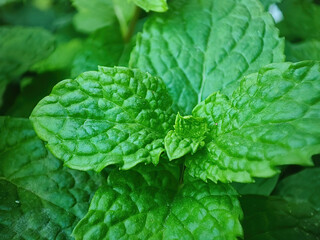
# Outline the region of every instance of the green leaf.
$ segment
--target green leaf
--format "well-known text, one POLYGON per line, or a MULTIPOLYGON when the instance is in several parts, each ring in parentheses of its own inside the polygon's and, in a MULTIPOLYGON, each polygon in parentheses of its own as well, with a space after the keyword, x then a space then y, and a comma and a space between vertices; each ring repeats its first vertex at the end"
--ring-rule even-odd
POLYGON ((0 0, 0 7, 9 3, 17 2, 21 0, 0 0))
POLYGON ((243 224, 245 232, 245 239, 260 240, 268 239, 269 240, 287 239, 308 240, 320 240, 320 168, 312 168, 306 169, 298 173, 285 178, 278 184, 274 194, 278 195, 267 198, 259 198, 252 196, 241 199, 242 206, 244 210, 244 219, 243 224))
POLYGON ((316 40, 315 39, 311 40, 307 40, 299 43, 292 43, 287 41, 285 50, 286 56, 288 61, 296 62, 306 60, 319 60, 320 62, 320 40, 316 40))
POLYGON ((93 32, 101 28, 111 25, 116 21, 116 17, 113 8, 113 4, 112 0, 89 0, 91 1, 83 0, 72 0, 73 4, 78 11, 73 20, 76 28, 80 31, 87 33, 93 32))
POLYGON ((114 12, 117 18, 118 22, 120 26, 120 31, 121 29, 122 36, 126 37, 129 31, 130 26, 130 22, 134 16, 136 8, 134 4, 130 3, 129 0, 112 0, 113 4, 114 12))
POLYGON ((74 5, 79 12, 74 16, 74 23, 77 30, 87 33, 90 33, 104 27, 113 25, 114 23, 118 21, 121 27, 121 32, 125 35, 128 30, 128 23, 133 16, 134 12, 134 5, 124 0, 89 0, 91 1, 83 0, 72 0, 74 5))
POLYGON ((34 65, 32 66, 31 70, 37 72, 37 73, 41 73, 49 71, 54 71, 66 69, 69 70, 70 67, 76 54, 79 52, 82 47, 82 42, 78 39, 75 38, 67 42, 63 42, 59 44, 53 53, 47 58, 43 60, 38 62, 34 65))
POLYGON ((167 1, 168 0, 131 0, 129 1, 133 1, 135 4, 143 9, 148 12, 151 10, 151 11, 160 12, 164 12, 168 10, 167 1))
POLYGON ((205 143, 204 140, 206 136, 207 130, 208 132, 207 124, 205 119, 189 116, 185 116, 183 117, 179 114, 177 114, 175 122, 175 130, 169 131, 165 138, 165 148, 170 161, 171 160, 179 158, 189 153, 194 154, 199 148, 203 147, 205 143))
POLYGON ((104 179, 96 174, 71 170, 62 166, 62 162, 52 156, 46 149, 43 143, 36 135, 28 119, 20 119, 14 118, 0 117, 0 190, 0 235, 2 240, 23 239, 71 239, 70 235, 75 225, 86 213, 88 209, 90 200, 93 194, 104 179))
POLYGON ((273 4, 279 3, 283 0, 260 0, 263 5, 264 6, 267 11, 269 7, 269 6, 273 4))
POLYGON ((108 27, 103 28, 90 35, 83 45, 83 49, 76 55, 72 65, 71 76, 75 77, 83 72, 88 71, 97 70, 99 65, 102 66, 110 66, 108 67, 118 66, 125 47, 118 25, 113 25, 108 27))
POLYGON ((8 83, 6 79, 2 78, 1 77, 0 75, 0 107, 2 106, 3 102, 3 96, 5 92, 7 83, 8 83))
POLYGON ((206 1, 190 0, 175 0, 167 13, 156 15, 146 22, 142 34, 137 37, 137 45, 131 56, 131 65, 157 76, 162 77, 168 88, 173 99, 182 114, 189 114, 196 104, 200 102, 213 92, 220 90, 230 95, 237 85, 237 81, 247 74, 258 71, 261 67, 269 63, 283 61, 284 41, 278 37, 278 31, 275 27, 272 17, 266 13, 258 0, 227 0, 223 1, 217 0, 206 1))
POLYGON ((294 64, 290 63, 271 64, 263 68, 256 74, 252 74, 246 77, 241 81, 240 86, 233 94, 230 99, 218 93, 213 94, 193 110, 193 116, 206 118, 211 129, 211 141, 206 144, 205 148, 194 155, 187 157, 186 164, 189 172, 192 176, 224 182, 234 181, 241 182, 251 182, 253 177, 271 177, 279 172, 276 166, 288 164, 296 164, 308 166, 312 165, 311 156, 320 152, 320 62, 306 61, 294 64))
POLYGON ((57 84, 50 95, 39 102, 31 115, 31 119, 40 138, 48 142, 47 146, 54 155, 65 162, 65 165, 75 169, 100 171, 105 167, 112 164, 117 164, 123 169, 128 169, 142 162, 158 164, 160 155, 164 150, 164 137, 173 124, 175 115, 171 108, 172 103, 165 86, 160 79, 138 70, 131 70, 127 68, 119 67, 112 68, 100 67, 98 72, 87 72, 82 74, 74 80, 65 80, 57 84))
POLYGON ((50 54, 54 49, 54 38, 50 33, 43 29, 38 28, 16 27, 6 27, 2 26, 0 29, 0 84, 0 104, 2 101, 2 95, 5 90, 7 84, 14 79, 18 77, 25 72, 34 64, 50 55, 50 54))
POLYGON ((54 72, 48 72, 41 74, 35 75, 35 74, 27 76, 22 78, 20 84, 20 93, 16 97, 14 103, 4 111, 4 115, 15 117, 29 118, 31 113, 40 100, 49 94, 54 86, 63 79, 67 78, 69 75, 69 73, 64 71, 58 71, 54 72))
POLYGON ((320 39, 320 31, 317 29, 320 29, 320 8, 319 4, 317 4, 312 0, 285 0, 279 4, 279 7, 282 12, 284 16, 284 21, 280 22, 278 27, 280 28, 282 34, 288 39, 294 40, 297 39, 306 39, 313 38, 320 39))
POLYGON ((306 202, 311 205, 320 212, 320 168, 312 168, 310 169, 306 169, 296 174, 290 176, 282 180, 277 187, 275 191, 275 194, 283 197, 289 201, 294 201, 298 203, 306 202))
POLYGON ((2 24, 6 24, 10 26, 22 26, 39 27, 44 28, 55 33, 59 30, 71 24, 72 18, 74 14, 75 10, 72 6, 71 1, 61 0, 19 0, 12 4, 8 4, 0 8, 0 19, 2 24))
POLYGON ((242 212, 234 190, 230 185, 224 184, 205 183, 201 180, 195 181, 189 178, 180 188, 176 176, 160 167, 143 168, 123 172, 115 171, 110 174, 106 185, 100 188, 96 193, 91 203, 89 211, 76 227, 73 234, 76 239, 195 239, 228 239, 233 240, 242 235, 242 229, 239 220, 242 216, 242 212))
POLYGON ((244 239, 249 240, 282 240, 286 239, 295 240, 320 240, 320 212, 316 210, 308 203, 297 203, 285 200, 281 198, 272 196, 270 197, 257 196, 251 195, 253 196, 245 196, 240 199, 244 214, 244 218, 242 222, 242 225, 244 229, 244 239))
POLYGON ((0 27, 0 75, 4 76, 8 78, 13 78, 19 76, 29 69, 32 65, 41 60, 49 56, 54 49, 54 39, 52 35, 47 31, 43 29, 38 28, 16 27, 0 27))
POLYGON ((277 175, 271 178, 256 178, 254 179, 254 183, 232 183, 232 186, 236 189, 239 194, 244 195, 257 195, 268 196, 271 194, 275 187, 278 181, 279 177, 279 175, 277 175))

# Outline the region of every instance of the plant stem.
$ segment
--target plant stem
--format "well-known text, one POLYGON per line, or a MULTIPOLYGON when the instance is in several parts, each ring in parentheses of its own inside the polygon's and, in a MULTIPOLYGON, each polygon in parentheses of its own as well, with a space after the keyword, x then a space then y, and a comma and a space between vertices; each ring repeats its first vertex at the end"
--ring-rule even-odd
POLYGON ((180 171, 179 184, 180 186, 183 185, 184 181, 184 176, 185 168, 184 161, 180 166, 180 171))
POLYGON ((127 44, 129 42, 134 32, 135 28, 136 25, 139 19, 140 14, 141 10, 139 7, 136 7, 135 10, 134 15, 130 23, 126 36, 125 35, 124 40, 127 44))

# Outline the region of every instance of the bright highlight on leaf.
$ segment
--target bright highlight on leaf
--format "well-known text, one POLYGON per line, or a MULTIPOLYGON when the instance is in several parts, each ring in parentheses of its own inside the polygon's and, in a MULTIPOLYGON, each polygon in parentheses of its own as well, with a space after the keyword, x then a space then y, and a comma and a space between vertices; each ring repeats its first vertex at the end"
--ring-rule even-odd
POLYGON ((275 166, 290 164, 297 164, 307 166, 312 166, 311 156, 320 152, 320 62, 307 61, 295 64, 287 63, 272 64, 261 69, 258 74, 253 74, 246 77, 241 81, 240 86, 229 99, 225 96, 218 93, 213 94, 193 110, 193 116, 206 118, 211 129, 211 141, 206 144, 205 148, 187 159, 186 164, 189 173, 193 176, 216 181, 228 182, 232 181, 243 182, 251 182, 253 177, 271 177, 280 171, 275 166))
POLYGON ((104 179, 95 173, 75 171, 62 166, 62 162, 55 158, 48 152, 43 143, 36 135, 29 120, 4 117, 0 117, 0 182, 0 233, 1 239, 7 240, 16 239, 55 239, 72 239, 70 235, 75 225, 86 213, 88 209, 90 200, 94 192, 100 186, 104 179))
POLYGON ((182 117, 179 113, 176 117, 175 126, 175 130, 169 131, 165 138, 165 145, 166 151, 170 160, 176 159, 181 157, 189 153, 194 154, 199 148, 203 147, 205 143, 204 140, 206 136, 207 130, 208 132, 207 124, 205 119, 189 116, 182 117))
POLYGON ((72 234, 77 239, 160 239, 235 239, 242 236, 242 229, 239 221, 242 216, 242 212, 237 198, 237 194, 229 184, 223 184, 205 183, 201 180, 185 179, 184 185, 179 187, 178 181, 174 173, 157 166, 157 168, 151 167, 132 170, 124 172, 114 171, 109 175, 107 184, 99 189, 92 200, 88 213, 79 223, 72 234))
POLYGON ((48 142, 47 146, 54 155, 65 162, 65 165, 75 169, 100 171, 105 167, 112 164, 117 164, 123 169, 128 169, 142 162, 158 164, 160 155, 164 150, 164 138, 167 132, 172 128, 175 115, 171 108, 172 103, 165 86, 160 79, 143 72, 120 67, 111 68, 100 67, 98 72, 87 72, 82 74, 74 80, 65 80, 56 85, 50 95, 39 102, 30 117, 33 123, 35 130, 41 139, 48 142))
POLYGON ((238 1, 232 0, 209 0, 204 1, 192 0, 175 0, 170 6, 170 11, 164 14, 155 15, 146 22, 142 34, 137 36, 137 45, 131 56, 131 65, 145 71, 149 72, 155 76, 160 76, 166 84, 175 104, 179 106, 179 111, 183 114, 189 114, 196 105, 214 92, 221 90, 229 96, 237 86, 237 82, 244 76, 250 73, 257 72, 262 66, 274 62, 282 62, 284 58, 284 41, 278 37, 278 31, 275 27, 272 17, 264 11, 260 2, 256 0, 242 0, 238 1))

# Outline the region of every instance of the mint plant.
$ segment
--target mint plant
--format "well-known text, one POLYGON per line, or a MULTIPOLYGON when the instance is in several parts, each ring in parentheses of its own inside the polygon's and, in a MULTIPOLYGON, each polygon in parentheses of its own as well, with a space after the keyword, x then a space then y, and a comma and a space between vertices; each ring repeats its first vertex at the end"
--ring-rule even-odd
POLYGON ((97 0, 91 1, 74 0, 43 4, 35 1, 18 2, 8 0, 0 3, 0 48, 0 59, 6 59, 0 66, 0 91, 3 101, 0 120, 0 239, 219 239, 223 240, 236 239, 320 239, 319 172, 320 134, 320 39, 314 30, 318 25, 316 12, 320 10, 318 3, 304 0, 263 1, 255 0, 173 0, 168 3, 164 0, 148 1, 97 0), (44 19, 51 24, 35 27, 30 13, 30 9, 44 19), (276 24, 268 10, 271 5, 283 13, 283 20, 276 24), (298 4, 312 8, 311 14, 293 7, 298 4), (26 27, 5 25, 19 25, 18 13, 23 16, 26 27), (307 25, 297 32, 297 19, 307 25), (51 20, 48 11, 58 17, 51 20))

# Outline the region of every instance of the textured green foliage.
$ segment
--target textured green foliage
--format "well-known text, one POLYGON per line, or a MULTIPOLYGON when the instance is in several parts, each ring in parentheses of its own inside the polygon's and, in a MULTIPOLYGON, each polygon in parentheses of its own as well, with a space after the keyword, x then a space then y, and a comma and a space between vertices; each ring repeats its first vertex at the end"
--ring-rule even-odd
POLYGON ((290 201, 277 197, 269 197, 257 196, 251 195, 253 196, 245 196, 240 198, 241 204, 244 214, 244 218, 242 222, 242 225, 244 229, 244 240, 282 240, 286 239, 295 240, 320 240, 320 213, 308 203, 298 203, 290 201))
POLYGON ((315 3, 313 0, 284 0, 279 6, 284 16, 284 21, 279 24, 280 29, 282 33, 286 38, 291 39, 304 39, 313 38, 320 39, 320 5, 315 3))
POLYGON ((256 71, 268 63, 284 61, 283 53, 284 43, 278 36, 278 31, 274 26, 272 17, 266 13, 258 0, 227 0, 223 1, 217 0, 208 1, 188 0, 175 0, 170 7, 170 11, 164 14, 155 15, 145 23, 143 33, 138 36, 135 50, 131 56, 131 65, 160 77, 164 80, 175 103, 182 114, 189 114, 196 104, 203 100, 214 91, 221 90, 229 95, 236 86, 236 82, 243 76, 256 71))
POLYGON ((203 149, 192 156, 188 156, 186 163, 189 173, 194 176, 215 181, 219 180, 223 182, 235 181, 242 182, 251 182, 253 177, 270 177, 279 172, 275 166, 289 164, 312 165, 311 156, 320 152, 320 62, 307 61, 296 64, 286 63, 272 64, 261 69, 258 74, 253 74, 246 77, 241 81, 240 86, 233 94, 230 99, 218 93, 213 94, 193 110, 193 116, 206 118, 211 129, 211 140, 203 149))
POLYGON ((311 39, 313 40, 309 40, 298 43, 294 43, 286 42, 286 47, 285 49, 286 57, 288 61, 297 62, 304 60, 319 60, 320 62, 320 40, 311 39))
POLYGON ((320 152, 320 87, 319 30, 320 0, 171 0, 151 0, 0 0, 0 96, 4 96, 2 107, 0 98, 0 115, 30 117, 31 121, 0 116, 0 239, 9 240, 50 240, 154 239, 289 240, 320 240, 320 153, 317 158, 312 155, 320 152), (270 11, 287 42, 286 47, 269 12, 270 11), (284 63, 284 46, 287 60, 299 63, 284 63), (280 4, 284 17, 275 5, 280 4), (88 170, 103 171, 99 175, 88 170))
POLYGON ((204 146, 205 142, 204 141, 206 134, 208 130, 207 123, 205 119, 190 116, 186 116, 182 117, 179 113, 176 117, 175 123, 174 130, 169 131, 165 138, 165 148, 169 158, 171 160, 179 158, 189 153, 194 154, 199 148, 204 146))
POLYGON ((141 71, 118 67, 112 68, 100 67, 98 72, 87 72, 82 74, 74 80, 66 80, 57 84, 50 95, 39 102, 31 116, 37 134, 44 140, 48 142, 47 146, 55 156, 65 161, 65 165, 75 169, 86 170, 92 169, 99 171, 111 164, 117 164, 124 169, 128 169, 141 162, 158 164, 160 155, 164 150, 164 137, 173 125, 174 114, 171 108, 172 103, 165 86, 161 80, 141 71))
POLYGON ((53 157, 46 149, 43 143, 36 135, 28 119, 21 119, 0 117, 0 171, 0 235, 2 240, 23 239, 71 239, 70 235, 76 223, 84 216, 88 209, 91 196, 101 183, 103 179, 99 176, 95 174, 71 170, 62 166, 62 162, 53 157))
POLYGON ((164 12, 168 10, 167 1, 168 0, 129 0, 132 1, 138 6, 142 8, 147 12, 151 10, 151 11, 160 12, 164 12))
POLYGON ((278 181, 279 177, 279 175, 277 175, 271 178, 256 178, 254 179, 254 183, 235 183, 237 182, 232 183, 232 186, 236 189, 239 194, 244 195, 251 195, 249 194, 256 195, 268 196, 271 194, 275 187, 278 181))
POLYGON ((243 234, 239 219, 243 215, 237 198, 237 194, 230 185, 224 184, 205 183, 199 180, 186 179, 183 185, 179 186, 176 172, 170 172, 160 167, 155 168, 145 167, 125 172, 114 171, 109 175, 107 184, 99 189, 92 200, 88 214, 77 225, 73 233, 76 239, 224 239, 232 240, 243 234))

